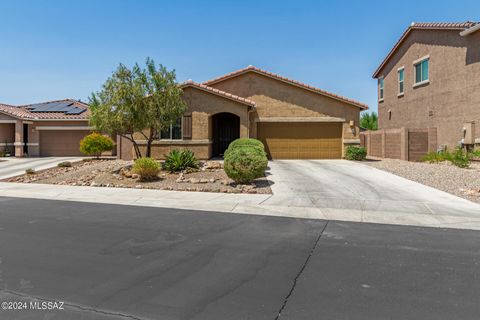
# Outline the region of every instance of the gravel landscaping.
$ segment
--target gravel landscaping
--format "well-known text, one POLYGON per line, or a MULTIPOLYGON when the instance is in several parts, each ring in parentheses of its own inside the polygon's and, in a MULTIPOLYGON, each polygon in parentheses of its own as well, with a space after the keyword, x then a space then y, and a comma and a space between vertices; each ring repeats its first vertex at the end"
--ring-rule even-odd
POLYGON ((34 174, 27 174, 3 180, 9 182, 50 184, 80 186, 109 187, 187 191, 238 193, 249 193, 270 194, 271 190, 268 181, 265 177, 257 179, 250 185, 241 185, 228 178, 223 170, 221 162, 215 161, 202 162, 199 170, 191 172, 171 173, 162 170, 157 181, 140 181, 139 176, 131 172, 132 161, 106 159, 74 162, 71 167, 58 167, 38 172, 34 174))
POLYGON ((371 166, 397 175, 435 188, 455 195, 472 201, 480 203, 480 162, 472 162, 469 168, 465 169, 459 168, 447 162, 433 164, 420 162, 411 162, 394 159, 377 159, 363 162, 361 162, 371 166))

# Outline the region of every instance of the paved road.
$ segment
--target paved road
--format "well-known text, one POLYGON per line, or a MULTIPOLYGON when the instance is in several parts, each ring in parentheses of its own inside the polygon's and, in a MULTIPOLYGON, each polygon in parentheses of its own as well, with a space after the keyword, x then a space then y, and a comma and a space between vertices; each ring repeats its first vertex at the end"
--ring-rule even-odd
POLYGON ((0 165, 0 179, 3 179, 23 174, 25 173, 25 170, 31 168, 35 170, 42 170, 54 167, 59 163, 65 161, 72 161, 70 162, 79 161, 83 158, 79 157, 53 157, 31 158, 1 158, 0 165))
POLYGON ((174 209, 138 207, 27 199, 0 198, 0 301, 66 301, 66 311, 0 311, 0 319, 320 319, 477 319, 480 312, 480 232, 351 223, 248 215, 199 212, 174 209))

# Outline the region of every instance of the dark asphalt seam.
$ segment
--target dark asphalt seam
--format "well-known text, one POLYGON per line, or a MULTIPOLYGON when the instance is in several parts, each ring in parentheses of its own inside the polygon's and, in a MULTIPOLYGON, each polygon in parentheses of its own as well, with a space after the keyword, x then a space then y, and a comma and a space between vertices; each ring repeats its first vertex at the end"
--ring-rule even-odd
POLYGON ((146 318, 140 318, 132 315, 102 310, 75 304, 67 302, 65 302, 60 299, 47 299, 35 296, 26 295, 21 293, 5 289, 0 290, 0 292, 4 292, 12 295, 26 299, 32 300, 47 301, 47 302, 52 301, 63 301, 65 307, 69 307, 75 309, 97 313, 109 316, 114 316, 121 317, 129 319, 138 320, 150 320, 146 318))
POLYGON ((289 292, 285 298, 283 303, 277 315, 274 320, 278 320, 280 317, 287 304, 289 299, 293 293, 297 284, 298 280, 304 271, 317 246, 322 236, 328 225, 329 221, 327 221, 325 225, 322 229, 308 255, 306 259, 301 268, 295 277, 292 285, 289 292))

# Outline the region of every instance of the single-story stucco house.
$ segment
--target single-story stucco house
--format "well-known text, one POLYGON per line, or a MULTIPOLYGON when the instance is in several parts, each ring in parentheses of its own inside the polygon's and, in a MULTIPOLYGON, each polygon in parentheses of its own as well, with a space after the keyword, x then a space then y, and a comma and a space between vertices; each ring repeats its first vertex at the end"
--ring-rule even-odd
MULTIPOLYGON (((207 159, 222 156, 231 141, 237 138, 249 137, 259 139, 265 144, 269 157, 273 159, 336 159, 342 157, 345 147, 352 144, 359 144, 359 115, 362 110, 369 109, 367 105, 255 67, 248 67, 202 83, 197 83, 190 80, 182 84, 187 110, 182 118, 168 130, 160 135, 152 147, 152 156, 161 160, 171 149, 191 149, 199 159, 207 159)), ((118 138, 117 143, 117 155, 124 159, 132 159, 135 155, 130 141, 118 138)), ((137 142, 144 148, 146 143, 139 134, 137 142)))
POLYGON ((9 151, 7 152, 18 157, 27 156, 77 156, 82 155, 79 150, 79 144, 81 139, 90 132, 90 128, 88 124, 88 118, 90 113, 88 105, 76 100, 67 99, 21 106, 16 106, 0 104, 0 152, 9 151))

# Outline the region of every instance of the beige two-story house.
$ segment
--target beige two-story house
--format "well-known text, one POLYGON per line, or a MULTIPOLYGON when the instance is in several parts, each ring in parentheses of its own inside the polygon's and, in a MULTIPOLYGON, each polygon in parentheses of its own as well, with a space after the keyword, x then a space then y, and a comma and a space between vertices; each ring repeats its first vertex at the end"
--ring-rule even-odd
POLYGON ((437 143, 439 147, 453 148, 462 143, 473 145, 475 138, 480 138, 480 24, 473 22, 461 23, 412 23, 403 34, 382 62, 373 75, 378 81, 379 129, 407 128, 412 129, 437 128, 437 143))

